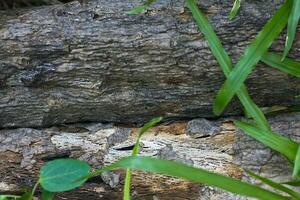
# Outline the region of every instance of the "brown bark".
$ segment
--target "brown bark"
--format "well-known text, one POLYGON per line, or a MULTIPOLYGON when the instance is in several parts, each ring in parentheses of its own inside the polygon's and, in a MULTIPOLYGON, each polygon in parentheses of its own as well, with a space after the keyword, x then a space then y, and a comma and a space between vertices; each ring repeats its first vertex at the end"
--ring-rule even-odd
MULTIPOLYGON (((142 147, 139 155, 156 157, 185 163, 247 181, 250 179, 242 170, 248 169, 277 181, 285 181, 290 178, 291 170, 286 160, 281 156, 235 129, 230 119, 224 119, 213 121, 202 119, 197 119, 190 122, 179 122, 168 124, 163 124, 153 129, 142 138, 142 147)), ((42 129, 23 128, 0 131, 0 181, 0 193, 7 192, 18 192, 22 186, 30 186, 36 181, 39 168, 46 161, 63 157, 73 157, 88 161, 95 168, 99 168, 104 165, 114 162, 122 157, 130 155, 132 147, 137 136, 137 129, 120 127, 109 124, 75 124, 42 129)), ((173 178, 141 172, 134 172, 132 192, 134 199, 157 199, 161 200, 174 199, 178 200, 189 199, 193 200, 200 199, 214 199, 221 200, 244 199, 217 189, 173 178)), ((125 171, 119 170, 91 180, 81 188, 57 195, 57 199, 122 199, 122 185, 125 171)), ((273 129, 299 142, 300 113, 294 113, 269 118, 273 129)))
MULTIPOLYGON (((159 115, 169 119, 178 119, 202 117, 215 117, 212 113, 212 103, 215 95, 225 78, 211 53, 205 40, 198 30, 190 13, 184 6, 184 0, 172 1, 174 0, 158 1, 149 11, 139 15, 127 15, 126 11, 136 6, 139 2, 128 0, 94 0, 83 6, 76 1, 66 5, 50 6, 19 11, 14 14, 10 11, 0 12, 0 118, 0 127, 43 127, 57 124, 90 121, 129 123, 140 123, 159 115)), ((218 35, 235 62, 281 2, 268 1, 243 1, 241 12, 235 20, 230 21, 227 16, 233 1, 212 1, 199 1, 199 5, 214 26, 218 35)), ((299 100, 295 96, 299 95, 300 84, 299 80, 260 64, 247 81, 251 95, 260 106, 280 105, 285 106, 299 105, 299 100)), ((236 100, 227 110, 225 115, 235 115, 243 113, 236 100)), ((273 51, 282 51, 284 40, 283 34, 273 47, 273 51)), ((291 56, 299 59, 299 33, 298 35, 291 56)))

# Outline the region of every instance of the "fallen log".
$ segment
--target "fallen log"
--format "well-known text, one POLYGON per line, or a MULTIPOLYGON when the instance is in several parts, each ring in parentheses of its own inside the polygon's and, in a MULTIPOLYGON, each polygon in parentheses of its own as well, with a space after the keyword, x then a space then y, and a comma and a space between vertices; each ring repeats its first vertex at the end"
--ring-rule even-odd
MULTIPOLYGON (((87 161, 95 168, 100 168, 130 154, 137 136, 137 128, 116 126, 112 124, 90 123, 81 123, 83 124, 62 125, 42 129, 28 128, 9 129, 0 131, 0 193, 19 193, 24 186, 32 186, 37 179, 39 167, 47 161, 57 158, 76 158, 87 161)), ((248 169, 277 181, 286 181, 290 179, 291 169, 287 160, 268 148, 237 130, 232 123, 232 119, 226 118, 217 120, 196 119, 189 122, 185 121, 167 124, 162 124, 152 129, 142 138, 140 155, 150 156, 177 161, 247 181, 253 181, 242 170, 248 169)), ((166 200, 170 199, 181 200, 211 199, 226 200, 245 199, 214 188, 160 175, 134 171, 132 193, 134 198, 143 200, 152 199, 166 200)), ((56 195, 56 199, 99 199, 103 200, 122 199, 122 190, 124 179, 124 170, 118 170, 93 179, 78 189, 56 195)), ((269 119, 273 129, 276 131, 299 142, 300 124, 300 113, 279 115, 269 119)))
MULTIPOLYGON (((205 40, 199 32, 189 11, 185 8, 183 0, 174 1, 170 0, 159 1, 145 13, 138 15, 126 15, 127 11, 140 3, 136 1, 122 0, 94 0, 82 5, 76 1, 65 5, 58 5, 14 11, 0 11, 0 127, 44 127, 63 123, 86 122, 97 122, 140 123, 157 116, 163 116, 167 119, 190 119, 200 117, 213 118, 212 103, 215 95, 223 81, 224 77, 211 53, 205 40)), ((207 15, 214 26, 218 35, 235 62, 252 39, 258 32, 282 1, 244 1, 241 11, 235 20, 231 21, 227 17, 233 1, 199 1, 199 6, 207 15)), ((247 82, 251 95, 260 106, 293 106, 299 104, 299 99, 295 97, 299 95, 300 81, 260 63, 247 82)), ((235 100, 223 115, 239 115, 243 112, 235 100)), ((299 59, 300 42, 298 34, 290 56, 299 59)), ((284 35, 272 46, 272 51, 283 51, 284 35)))

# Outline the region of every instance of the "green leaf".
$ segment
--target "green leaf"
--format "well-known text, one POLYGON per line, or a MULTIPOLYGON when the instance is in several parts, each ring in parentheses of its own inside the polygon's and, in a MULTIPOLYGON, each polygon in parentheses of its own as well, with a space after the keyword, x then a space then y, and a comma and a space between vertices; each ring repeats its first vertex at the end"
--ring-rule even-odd
POLYGON ((151 120, 145 124, 144 125, 139 131, 139 134, 135 145, 132 152, 132 155, 136 155, 138 154, 139 146, 140 139, 146 131, 147 131, 151 128, 158 124, 163 118, 162 117, 159 117, 155 118, 151 120))
POLYGON ((137 14, 138 14, 142 12, 147 9, 150 5, 156 1, 157 0, 147 0, 143 5, 139 6, 138 6, 127 12, 127 14, 132 14, 130 15, 137 14))
POLYGON ((31 191, 27 191, 19 198, 17 199, 20 200, 32 200, 33 198, 32 192, 31 191))
POLYGON ((0 200, 14 200, 22 198, 20 197, 22 196, 10 195, 0 195, 0 200))
POLYGON ((229 15, 230 20, 234 19, 238 12, 240 8, 241 2, 241 0, 235 0, 235 1, 229 15))
POLYGON ((156 159, 155 158, 145 157, 132 156, 123 159, 105 168, 92 173, 90 177, 108 170, 111 170, 121 168, 129 168, 151 172, 185 179, 193 182, 215 186, 230 192, 244 196, 252 197, 260 199, 271 200, 289 200, 289 198, 275 193, 251 184, 229 177, 211 172, 202 169, 196 168, 183 164, 172 161, 156 159))
POLYGON ((294 180, 296 181, 292 181, 281 183, 284 184, 292 186, 300 186, 300 180, 294 180))
POLYGON ((81 178, 88 175, 90 168, 90 166, 85 162, 73 159, 57 159, 49 162, 41 168, 39 181, 42 187, 46 190, 50 192, 60 192, 70 190, 80 186, 87 180, 81 178))
POLYGON ((246 50, 244 54, 238 62, 221 88, 218 93, 214 105, 213 110, 216 115, 220 115, 223 111, 234 95, 241 87, 243 83, 251 72, 254 67, 266 52, 269 47, 285 26, 288 20, 288 15, 291 8, 291 4, 290 1, 286 1, 266 24, 256 38, 250 45, 246 50))
POLYGON ((283 55, 283 60, 288 54, 290 49, 291 49, 295 35, 297 30, 297 26, 299 21, 300 15, 300 1, 298 0, 293 0, 293 4, 291 12, 288 20, 288 24, 286 42, 285 47, 283 55))
POLYGON ((55 195, 55 193, 47 191, 48 190, 43 189, 42 192, 41 199, 44 200, 53 200, 55 195))
POLYGON ((251 176, 255 178, 272 187, 275 189, 279 190, 288 194, 291 196, 297 198, 295 199, 300 199, 300 194, 281 184, 275 182, 267 178, 263 177, 260 176, 250 171, 246 170, 247 173, 251 176))
POLYGON ((293 76, 300 77, 300 62, 287 58, 285 58, 282 62, 281 56, 277 54, 273 53, 267 53, 262 57, 261 61, 270 66, 274 68, 278 69, 283 72, 287 73, 293 76))
MULTIPOLYGON (((146 131, 153 127, 162 120, 162 117, 158 117, 151 120, 145 124, 144 125, 139 131, 138 137, 132 152, 132 156, 136 156, 138 154, 140 143, 140 139, 146 131)), ((127 169, 126 174, 124 186, 124 194, 123 199, 126 200, 130 200, 130 189, 131 181, 132 171, 131 169, 127 169)))
MULTIPOLYGON (((226 52, 217 36, 208 20, 206 18, 201 12, 196 4, 194 0, 186 0, 187 6, 191 11, 200 31, 203 33, 209 44, 211 51, 217 60, 220 66, 226 77, 229 76, 232 69, 232 63, 230 58, 226 52)), ((243 85, 237 93, 238 96, 245 109, 246 113, 251 115, 262 129, 270 130, 270 127, 263 113, 257 105, 253 101, 249 95, 245 86, 243 85)))
POLYGON ((278 134, 276 134, 270 131, 263 130, 250 124, 243 122, 239 121, 235 121, 234 123, 238 128, 242 130, 247 134, 264 144, 274 150, 277 151, 283 155, 290 161, 294 163, 296 154, 297 153, 298 145, 297 143, 285 137, 278 134))
POLYGON ((295 162, 293 172, 293 177, 295 178, 299 175, 300 169, 300 144, 297 150, 297 152, 295 158, 295 162))

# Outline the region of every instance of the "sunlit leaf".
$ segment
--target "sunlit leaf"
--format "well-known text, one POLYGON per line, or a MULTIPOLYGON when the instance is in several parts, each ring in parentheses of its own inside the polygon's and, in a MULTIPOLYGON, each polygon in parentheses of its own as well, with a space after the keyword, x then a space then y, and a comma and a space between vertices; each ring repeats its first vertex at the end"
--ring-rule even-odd
MULTIPOLYGON (((186 2, 188 7, 191 11, 200 31, 203 33, 209 44, 211 51, 217 60, 220 66, 226 77, 229 76, 232 69, 232 63, 230 58, 226 52, 211 25, 204 15, 203 15, 194 1, 195 0, 187 0, 186 2)), ((270 130, 269 125, 263 113, 259 108, 253 101, 249 95, 245 86, 243 85, 237 93, 240 100, 245 109, 245 112, 253 117, 258 125, 263 129, 270 130)))
POLYGON ((283 55, 283 60, 288 54, 290 49, 291 49, 295 35, 297 30, 297 26, 299 21, 300 15, 300 1, 298 0, 293 0, 293 4, 292 8, 288 21, 287 35, 286 40, 285 49, 283 55))
POLYGON ((232 20, 237 14, 240 8, 241 2, 241 0, 235 0, 235 1, 229 15, 230 20, 232 20))
POLYGON ((288 20, 289 13, 291 8, 291 1, 286 1, 276 12, 266 24, 261 31, 247 49, 246 49, 244 54, 238 62, 221 88, 218 93, 214 105, 213 110, 216 115, 220 115, 228 104, 237 91, 240 89, 243 83, 251 72, 254 67, 266 52, 274 40, 279 34, 286 25, 288 20))
POLYGON ((90 177, 104 172, 104 171, 116 169, 121 168, 128 168, 161 174, 185 179, 193 182, 215 186, 230 192, 244 196, 252 197, 260 199, 269 200, 289 200, 290 198, 275 193, 251 184, 229 177, 211 172, 202 169, 196 168, 183 164, 172 161, 158 159, 147 157, 132 156, 123 159, 103 169, 98 170, 90 175, 90 177))
POLYGON ((272 132, 271 131, 263 130, 253 125, 243 122, 239 121, 235 121, 234 123, 238 128, 242 130, 247 134, 264 144, 274 150, 277 151, 286 157, 290 161, 294 163, 298 147, 297 143, 289 139, 288 138, 272 132))
MULTIPOLYGON (((272 67, 280 70, 281 71, 297 77, 300 77, 300 62, 297 61, 292 59, 286 58, 283 60, 282 60, 280 55, 273 53, 267 53, 262 57, 261 61, 272 67)), ((300 13, 300 10, 299 11, 300 13)))
POLYGON ((42 187, 46 190, 50 192, 60 192, 70 190, 80 186, 87 180, 80 178, 87 176, 91 167, 85 162, 73 159, 57 159, 49 162, 41 168, 39 181, 42 187))
POLYGON ((251 176, 255 178, 272 187, 275 189, 279 190, 288 194, 291 196, 297 198, 295 199, 300 199, 300 194, 295 191, 294 191, 291 189, 279 183, 277 183, 269 179, 258 175, 250 171, 246 170, 247 173, 251 176))

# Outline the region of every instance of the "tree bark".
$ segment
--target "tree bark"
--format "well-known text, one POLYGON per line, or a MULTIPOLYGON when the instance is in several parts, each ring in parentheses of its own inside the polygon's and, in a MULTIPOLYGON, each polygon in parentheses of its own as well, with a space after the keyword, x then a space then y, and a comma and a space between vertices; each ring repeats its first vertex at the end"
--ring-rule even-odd
MULTIPOLYGON (((185 163, 197 167, 224 174, 241 180, 255 182, 244 173, 242 169, 247 169, 278 181, 286 181, 290 179, 291 171, 288 161, 275 152, 237 130, 232 123, 231 118, 216 120, 196 119, 188 122, 184 121, 168 124, 164 123, 152 129, 142 138, 140 155, 156 157, 185 163)), ((129 156, 137 136, 137 128, 115 126, 111 124, 84 123, 40 129, 28 128, 0 130, 0 193, 17 193, 25 186, 32 186, 38 177, 38 170, 45 162, 57 158, 74 157, 89 162, 95 169, 111 163, 125 156, 129 156)), ((218 189, 173 178, 159 175, 134 171, 132 190, 133 199, 146 200, 150 199, 169 200, 167 199, 184 200, 189 199, 191 200, 204 199, 224 200, 247 199, 233 195, 218 189)), ((56 194, 57 199, 99 199, 103 200, 122 199, 122 191, 124 176, 124 170, 118 170, 93 179, 82 187, 68 192, 56 194)), ((275 132, 276 131, 299 142, 300 124, 300 113, 279 115, 269 119, 275 132)))
MULTIPOLYGON (((168 119, 182 119, 202 117, 210 118, 215 117, 212 112, 212 104, 216 93, 225 79, 205 40, 199 32, 189 11, 185 8, 183 0, 172 0, 158 1, 147 12, 137 15, 127 15, 126 12, 140 3, 138 1, 124 0, 93 0, 82 6, 76 1, 70 4, 35 8, 28 10, 0 11, 0 127, 44 127, 57 124, 90 121, 128 123, 141 123, 155 116, 163 116, 168 119)), ((235 62, 282 1, 249 1, 243 2, 241 11, 235 20, 229 21, 228 14, 233 1, 211 1, 199 1, 199 5, 209 18, 222 42, 235 62)), ((299 99, 294 96, 299 95, 300 80, 260 64, 248 79, 247 84, 254 100, 261 106, 270 106, 274 105, 291 106, 299 104, 299 99)), ((238 115, 242 113, 239 104, 236 100, 229 106, 224 115, 238 115)), ((299 59, 300 46, 299 33, 290 56, 299 59)), ((281 52, 285 39, 283 34, 273 46, 271 50, 281 52)))

